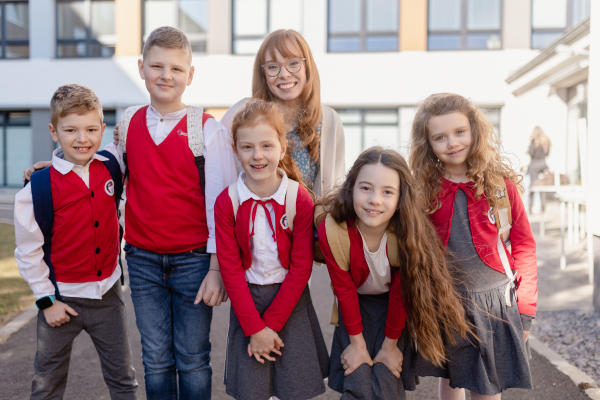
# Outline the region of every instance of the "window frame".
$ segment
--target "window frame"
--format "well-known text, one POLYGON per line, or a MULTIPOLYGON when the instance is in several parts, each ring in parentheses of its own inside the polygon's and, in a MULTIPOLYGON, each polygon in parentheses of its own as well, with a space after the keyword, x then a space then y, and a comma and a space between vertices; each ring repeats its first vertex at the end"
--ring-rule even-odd
POLYGON ((91 30, 91 6, 93 2, 111 2, 116 4, 116 0, 55 0, 55 44, 56 42, 55 57, 58 59, 73 59, 96 58, 110 58, 114 56, 114 54, 110 56, 102 56, 90 55, 90 50, 92 45, 96 45, 110 47, 114 46, 116 49, 117 38, 116 31, 114 35, 104 35, 113 38, 108 44, 100 42, 99 38, 93 38, 91 30), (84 15, 84 20, 86 35, 86 39, 60 39, 58 35, 59 29, 59 3, 84 3, 86 8, 84 15), (85 46, 85 55, 81 56, 61 56, 59 52, 60 45, 76 45, 84 42, 85 46))
POLYGON ((548 46, 540 47, 534 47, 533 42, 534 38, 534 34, 539 33, 554 33, 558 34, 557 39, 565 32, 574 26, 580 23, 580 20, 577 24, 573 24, 573 16, 574 0, 567 0, 566 24, 564 28, 534 28, 533 23, 534 13, 534 9, 533 4, 534 0, 530 0, 531 10, 531 16, 530 21, 531 31, 530 48, 535 50, 539 50, 548 46))
POLYGON ((502 50, 504 44, 502 39, 504 24, 503 12, 504 8, 504 0, 500 0, 500 29, 478 29, 470 30, 467 28, 468 6, 468 0, 460 0, 461 4, 461 15, 460 30, 444 30, 432 31, 429 27, 429 18, 431 10, 430 3, 431 0, 427 0, 427 51, 493 51, 502 50), (493 49, 471 49, 467 48, 467 36, 471 34, 494 34, 497 33, 500 38, 500 47, 493 49), (440 35, 460 35, 460 48, 456 49, 429 49, 429 39, 431 35, 435 36, 440 35))
MULTIPOLYGON (((13 45, 27 45, 30 52, 30 42, 29 38, 26 40, 13 40, 7 39, 6 34, 6 5, 11 4, 25 4, 29 7, 29 0, 13 0, 9 1, 0 1, 0 30, 1 28, 0 37, 0 59, 5 60, 18 60, 29 59, 31 56, 25 57, 6 57, 7 47, 13 45)), ((28 23, 30 22, 28 15, 28 23)), ((29 31, 28 34, 29 37, 29 31)))
POLYGON ((0 110, 0 114, 2 117, 0 120, 0 132, 2 144, 2 165, 3 169, 0 178, 1 180, 0 187, 14 187, 19 185, 8 185, 8 152, 7 145, 8 141, 7 128, 12 127, 31 127, 31 110, 24 110, 4 109, 0 110), (11 113, 29 113, 29 119, 28 123, 10 123, 10 119, 9 117, 11 113))
MULTIPOLYGON (((209 28, 207 26, 207 31, 203 33, 186 34, 192 48, 192 53, 204 54, 207 52, 208 42, 208 32, 209 28), (204 45, 204 50, 202 51, 194 50, 194 46, 198 46, 199 45, 204 45)), ((146 10, 145 5, 148 0, 141 0, 141 26, 142 50, 147 37, 151 33, 145 34, 146 10)), ((176 24, 175 28, 180 29, 181 24, 179 10, 180 12, 179 6, 180 0, 171 0, 173 7, 176 11, 176 24)), ((210 6, 209 0, 205 0, 208 6, 210 6)), ((208 15, 210 12, 209 7, 208 8, 208 15)), ((208 19, 207 24, 208 26, 208 19)))
MULTIPOLYGON (((360 32, 356 33, 331 33, 330 28, 331 0, 327 0, 327 53, 375 53, 379 52, 383 53, 400 52, 400 15, 398 15, 398 29, 395 31, 385 31, 370 33, 367 30, 367 0, 361 0, 361 25, 360 32), (396 36, 398 39, 398 47, 394 50, 366 50, 366 44, 367 38, 374 37, 382 37, 384 36, 396 36), (360 40, 360 50, 356 51, 331 51, 329 38, 353 38, 358 36, 360 40)), ((401 5, 399 0, 398 1, 398 8, 399 14, 401 5)))

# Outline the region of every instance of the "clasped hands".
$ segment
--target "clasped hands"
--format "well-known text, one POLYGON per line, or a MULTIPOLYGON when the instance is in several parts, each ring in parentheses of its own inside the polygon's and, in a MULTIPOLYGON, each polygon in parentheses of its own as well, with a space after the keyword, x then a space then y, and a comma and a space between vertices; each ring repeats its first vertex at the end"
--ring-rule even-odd
POLYGON ((285 345, 277 333, 269 327, 265 327, 264 329, 250 336, 250 342, 248 345, 248 353, 250 357, 254 356, 256 360, 264 364, 263 358, 270 361, 276 361, 276 359, 269 354, 272 352, 281 356, 282 354, 280 350, 285 345))
POLYGON ((350 345, 347 346, 341 356, 341 362, 345 371, 343 375, 347 376, 356 370, 360 365, 365 364, 372 366, 376 363, 383 363, 396 378, 400 378, 400 373, 402 369, 403 354, 397 346, 397 340, 390 339, 386 337, 381 348, 374 359, 370 358, 362 332, 357 335, 350 335, 350 345))

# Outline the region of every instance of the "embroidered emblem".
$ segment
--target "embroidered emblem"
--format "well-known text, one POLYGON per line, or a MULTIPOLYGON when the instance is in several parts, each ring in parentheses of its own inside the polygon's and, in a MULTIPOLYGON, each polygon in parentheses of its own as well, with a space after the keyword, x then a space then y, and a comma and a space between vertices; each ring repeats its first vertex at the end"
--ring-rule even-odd
POLYGON ((104 186, 105 191, 109 196, 113 196, 114 194, 114 181, 111 179, 109 179, 105 184, 105 188, 104 186))
POLYGON ((494 214, 492 213, 493 209, 491 206, 488 211, 488 217, 489 221, 493 224, 496 224, 496 222, 494 214))
POLYGON ((500 199, 507 196, 506 195, 506 194, 504 189, 500 190, 496 190, 496 195, 498 199, 500 199))
POLYGON ((287 216, 288 215, 284 214, 281 219, 280 221, 281 225, 284 230, 289 228, 289 225, 287 220, 287 216))
POLYGON ((184 132, 180 129, 177 130, 178 135, 186 136, 187 138, 188 134, 187 132, 184 132))

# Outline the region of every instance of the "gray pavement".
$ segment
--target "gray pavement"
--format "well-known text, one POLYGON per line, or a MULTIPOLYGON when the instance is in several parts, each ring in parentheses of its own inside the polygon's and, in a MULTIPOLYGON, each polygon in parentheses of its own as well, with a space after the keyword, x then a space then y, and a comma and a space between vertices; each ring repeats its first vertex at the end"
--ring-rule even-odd
MULTIPOLYGON (((571 265, 564 271, 558 270, 558 260, 559 238, 555 221, 547 224, 547 237, 538 239, 540 309, 569 308, 588 308, 591 304, 591 297, 585 294, 589 287, 584 269, 581 264, 582 246, 575 245, 568 247, 571 265), (577 293, 585 293, 579 296, 573 296, 577 293)), ((36 328, 34 319, 17 332, 5 343, 0 345, 0 400, 26 399, 30 389, 36 345, 36 328)), ((67 390, 64 399, 109 399, 108 391, 102 379, 99 360, 89 336, 83 332, 74 343, 67 390)), ((550 399, 589 400, 587 396, 576 387, 569 378, 560 372, 547 360, 533 351, 531 366, 535 390, 510 389, 501 397, 505 400, 545 400, 550 399)), ((229 311, 229 303, 215 308, 211 333, 213 365, 213 399, 229 399, 222 384, 229 311)), ((311 289, 313 300, 326 341, 330 345, 334 327, 328 325, 333 297, 330 287, 329 278, 325 268, 315 267, 312 278, 311 289)), ((135 367, 140 385, 139 399, 145 398, 140 336, 135 325, 135 318, 129 292, 126 291, 130 335, 134 356, 135 367)), ((415 392, 408 393, 407 400, 426 399, 437 400, 437 379, 425 377, 415 392)), ((339 399, 339 394, 328 389, 326 393, 316 399, 322 400, 339 399)), ((534 230, 537 234, 537 226, 535 216, 532 220, 534 230)))

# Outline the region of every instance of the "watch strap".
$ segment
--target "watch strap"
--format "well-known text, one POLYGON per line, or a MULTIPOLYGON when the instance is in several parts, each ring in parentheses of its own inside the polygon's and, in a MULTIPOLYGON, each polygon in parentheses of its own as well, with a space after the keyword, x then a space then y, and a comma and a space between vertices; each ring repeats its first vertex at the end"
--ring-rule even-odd
POLYGON ((35 304, 38 309, 39 310, 43 310, 50 307, 54 304, 56 299, 55 295, 48 295, 50 296, 45 296, 40 298, 36 300, 35 304))

